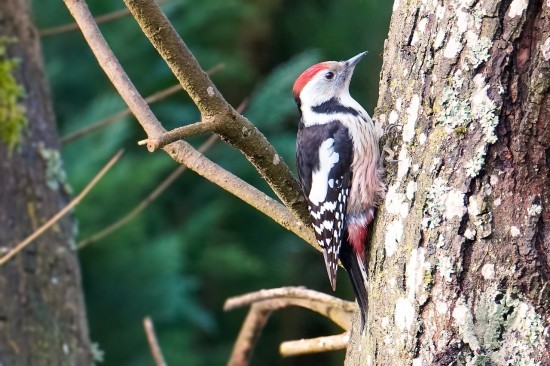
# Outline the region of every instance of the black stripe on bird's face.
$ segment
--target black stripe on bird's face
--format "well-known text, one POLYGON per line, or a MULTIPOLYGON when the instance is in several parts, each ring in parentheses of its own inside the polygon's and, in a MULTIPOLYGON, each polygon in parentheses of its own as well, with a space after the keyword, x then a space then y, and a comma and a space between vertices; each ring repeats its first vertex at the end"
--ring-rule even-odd
POLYGON ((334 97, 318 105, 311 107, 312 111, 316 113, 323 114, 337 114, 339 113, 350 114, 354 116, 358 116, 361 114, 357 110, 351 107, 344 106, 337 98, 334 97))

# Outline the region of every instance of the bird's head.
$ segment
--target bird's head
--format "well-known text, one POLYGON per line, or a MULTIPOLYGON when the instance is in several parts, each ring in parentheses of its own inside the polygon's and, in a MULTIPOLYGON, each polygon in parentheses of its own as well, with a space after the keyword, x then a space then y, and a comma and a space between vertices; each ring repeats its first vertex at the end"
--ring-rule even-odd
POLYGON ((355 66, 368 52, 365 51, 345 61, 328 61, 319 63, 312 66, 307 69, 298 77, 293 86, 293 94, 298 105, 317 105, 333 98, 338 98, 349 95, 349 85, 355 66))

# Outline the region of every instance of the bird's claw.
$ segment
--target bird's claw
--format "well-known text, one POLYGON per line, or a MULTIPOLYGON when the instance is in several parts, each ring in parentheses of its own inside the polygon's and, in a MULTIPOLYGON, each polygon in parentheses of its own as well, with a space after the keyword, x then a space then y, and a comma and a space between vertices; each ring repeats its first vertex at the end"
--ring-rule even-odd
POLYGON ((398 128, 402 129, 404 127, 400 124, 390 124, 386 126, 383 131, 385 131, 382 133, 386 134, 390 133, 393 129, 398 128))

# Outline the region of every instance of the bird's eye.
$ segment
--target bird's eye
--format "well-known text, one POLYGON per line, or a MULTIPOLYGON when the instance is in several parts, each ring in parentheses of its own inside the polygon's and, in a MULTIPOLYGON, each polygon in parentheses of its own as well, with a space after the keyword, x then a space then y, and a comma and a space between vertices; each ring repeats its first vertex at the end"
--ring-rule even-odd
POLYGON ((328 72, 324 75, 325 79, 329 80, 333 79, 335 75, 333 74, 335 73, 328 71, 330 72, 328 72))

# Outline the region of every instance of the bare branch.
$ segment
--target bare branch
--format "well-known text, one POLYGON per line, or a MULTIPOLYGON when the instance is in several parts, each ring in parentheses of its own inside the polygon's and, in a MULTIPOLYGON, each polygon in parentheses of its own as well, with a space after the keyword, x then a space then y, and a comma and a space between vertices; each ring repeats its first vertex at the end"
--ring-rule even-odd
POLYGON ((186 125, 172 130, 168 132, 157 137, 152 138, 139 141, 137 145, 147 145, 148 150, 152 152, 171 143, 182 139, 191 136, 208 133, 214 132, 214 129, 212 125, 207 123, 201 122, 197 122, 190 125, 186 125))
POLYGON ((350 335, 348 331, 339 335, 328 336, 309 339, 305 339, 294 341, 289 341, 281 343, 279 350, 282 356, 286 357, 293 356, 316 353, 340 350, 346 349, 349 341, 350 335))
POLYGON ((64 216, 86 196, 90 191, 119 159, 124 151, 121 150, 112 158, 109 161, 100 171, 72 201, 51 218, 44 224, 21 242, 16 245, 11 249, 2 257, 0 259, 0 267, 4 264, 47 230, 64 216))
POLYGON ((166 366, 166 363, 156 336, 154 326, 152 321, 150 317, 145 317, 143 323, 149 345, 156 366, 166 366))
MULTIPOLYGON (((121 120, 132 112, 127 108, 112 115, 92 124, 74 132, 70 133, 62 138, 61 141, 64 144, 79 138, 99 129, 121 120)), ((150 105, 176 93, 181 90, 181 86, 178 84, 152 94, 145 99, 146 103, 150 105)), ((219 63, 207 71, 207 75, 213 75, 225 67, 224 63, 219 63)))
MULTIPOLYGON (((285 287, 276 289, 262 290, 226 300, 224 307, 225 311, 248 305, 252 305, 241 328, 228 363, 231 366, 246 366, 250 361, 254 347, 260 336, 262 331, 270 316, 274 311, 291 306, 300 306, 322 314, 347 331, 351 328, 352 315, 357 309, 357 305, 334 297, 301 287, 285 287)), ((312 344, 308 347, 314 350, 309 353, 338 349, 335 343, 327 343, 326 348, 321 347, 318 343, 316 349, 312 344)))
POLYGON ((260 302, 278 301, 277 305, 282 305, 282 307, 293 306, 298 306, 306 308, 316 312, 330 319, 345 330, 351 329, 351 322, 353 314, 357 307, 356 303, 342 300, 338 298, 301 287, 284 287, 275 289, 263 290, 227 299, 224 305, 224 310, 227 311, 237 308, 260 302))
POLYGON ((242 326, 227 364, 229 366, 247 366, 252 356, 256 344, 260 337, 264 327, 273 311, 277 310, 272 307, 266 307, 264 303, 257 303, 252 305, 242 326))
MULTIPOLYGON (((190 125, 186 125, 169 131, 162 135, 155 137, 142 140, 138 142, 138 145, 147 145, 148 150, 152 152, 176 141, 192 136, 211 132, 215 132, 215 127, 212 123, 202 122, 197 122, 190 125)), ((243 111, 236 108, 237 113, 241 114, 243 111)), ((246 100, 240 105, 246 104, 246 100)))
MULTIPOLYGON (((39 35, 44 38, 68 32, 77 31, 79 28, 75 22, 67 24, 44 29, 39 31, 39 35)), ((130 15, 129 9, 125 8, 110 13, 99 16, 94 18, 97 25, 112 21, 117 20, 126 16, 130 15)), ((167 0, 159 0, 158 3, 161 6, 171 1, 167 0)))
POLYGON ((256 168, 260 174, 286 206, 304 223, 310 223, 309 214, 299 184, 292 175, 289 168, 280 158, 276 151, 261 132, 245 118, 237 113, 225 100, 205 73, 158 6, 153 0, 125 0, 125 2, 145 34, 166 62, 183 87, 189 94, 201 112, 202 118, 202 123, 212 124, 216 133, 223 137, 225 141, 238 148, 256 168))
MULTIPOLYGON (((317 249, 319 249, 310 226, 299 220, 284 206, 206 158, 185 141, 177 141, 163 148, 174 160, 188 167, 257 209, 287 229, 293 232, 317 249)), ((107 44, 83 0, 64 0, 65 4, 75 19, 97 60, 111 81, 149 137, 149 138, 160 135, 166 132, 149 108, 126 74, 107 44)), ((292 190, 296 182, 292 177, 292 182, 288 182, 287 189, 292 190)), ((297 189, 295 193, 304 199, 297 189)))

